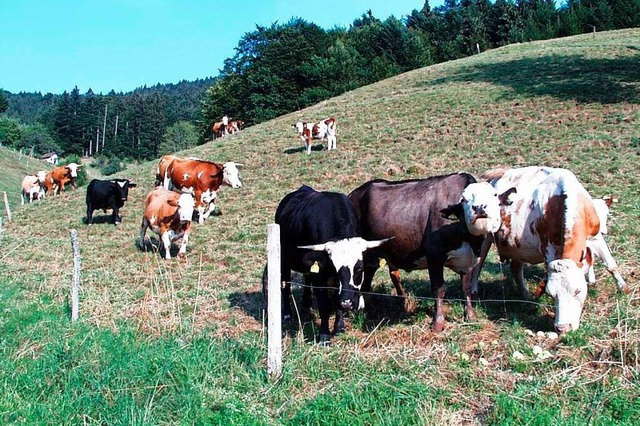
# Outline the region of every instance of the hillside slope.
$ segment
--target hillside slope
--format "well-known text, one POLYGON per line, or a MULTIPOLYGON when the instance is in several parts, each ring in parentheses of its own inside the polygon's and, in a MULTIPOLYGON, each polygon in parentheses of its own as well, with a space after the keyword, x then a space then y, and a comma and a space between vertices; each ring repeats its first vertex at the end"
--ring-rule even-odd
MULTIPOLYGON (((0 146, 0 168, 3 172, 0 176, 0 192, 6 191, 12 209, 15 203, 20 204, 20 190, 23 177, 28 174, 34 174, 39 170, 51 170, 51 165, 37 158, 31 157, 28 155, 22 155, 14 150, 6 147, 0 146)), ((7 216, 3 207, 1 215, 7 216)))
MULTIPOLYGON (((64 304, 72 271, 68 229, 79 230, 82 254, 82 319, 95 325, 117 328, 118 320, 133 319, 147 334, 182 333, 187 326, 210 335, 231 337, 262 329, 260 283, 265 260, 266 230, 282 197, 302 184, 347 193, 370 178, 407 179, 464 171, 478 175, 495 165, 544 165, 571 168, 594 197, 614 194, 620 201, 613 207, 608 242, 633 292, 628 298, 616 299, 614 282, 599 264, 597 284, 591 292, 583 317, 585 343, 580 348, 554 347, 563 366, 586 363, 593 357, 588 347, 600 347, 603 358, 616 357, 617 338, 608 336, 612 326, 626 320, 630 327, 622 363, 637 373, 639 340, 636 318, 640 317, 638 305, 639 229, 638 161, 640 152, 640 28, 509 46, 467 58, 410 72, 339 96, 307 109, 244 130, 239 133, 182 153, 220 162, 231 161, 242 163, 243 189, 223 188, 218 196, 222 214, 193 229, 186 261, 162 261, 157 253, 137 250, 143 201, 154 181, 155 161, 130 170, 124 175, 138 182, 122 212, 123 224, 118 228, 106 223, 83 225, 85 188, 16 210, 14 223, 3 236, 2 275, 20 276, 27 298, 45 292, 54 303, 64 304), (290 125, 299 119, 316 120, 334 115, 338 124, 338 150, 329 152, 318 146, 307 156, 290 125)), ((358 347, 364 360, 376 350, 367 336, 376 331, 375 347, 382 346, 395 362, 395 354, 404 353, 417 363, 424 353, 433 353, 433 347, 470 348, 479 341, 505 340, 513 331, 508 324, 545 331, 551 330, 549 299, 533 311, 505 302, 481 306, 480 327, 465 326, 458 303, 450 302, 444 336, 432 336, 429 330, 431 302, 418 304, 416 314, 391 316, 391 324, 378 330, 373 327, 386 315, 372 316, 336 341, 337 348, 358 347)), ((480 278, 484 299, 517 298, 493 255, 480 278)), ((495 361, 492 385, 510 387, 519 380, 507 358, 515 347, 509 343, 497 346, 491 359, 495 361)), ((430 297, 426 272, 407 274, 406 288, 415 296, 430 297)), ((375 282, 381 293, 391 293, 389 279, 379 270, 375 282)), ((527 280, 533 288, 542 275, 540 267, 528 269, 527 280)), ((458 279, 448 274, 448 295, 460 295, 458 279)), ((628 370, 621 368, 614 374, 628 378, 628 370)), ((441 354, 443 365, 452 360, 441 354)))

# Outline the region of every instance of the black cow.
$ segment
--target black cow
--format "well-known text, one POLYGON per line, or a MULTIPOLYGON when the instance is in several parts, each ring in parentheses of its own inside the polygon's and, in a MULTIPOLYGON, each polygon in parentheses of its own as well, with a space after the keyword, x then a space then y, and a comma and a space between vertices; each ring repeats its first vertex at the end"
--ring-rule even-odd
POLYGON ((436 298, 433 330, 438 333, 443 329, 444 321, 442 306, 444 294, 444 266, 460 274, 466 299, 465 312, 466 319, 474 319, 469 290, 472 269, 477 265, 479 253, 484 237, 489 232, 495 232, 500 226, 499 198, 494 188, 486 183, 477 183, 474 177, 464 172, 424 179, 393 182, 382 180, 374 180, 366 183, 353 191, 349 196, 354 205, 359 218, 363 238, 373 239, 391 236, 395 238, 378 249, 368 252, 365 258, 367 267, 364 272, 363 292, 370 291, 372 279, 379 265, 378 258, 385 258, 389 266, 389 273, 399 295, 406 295, 400 281, 399 269, 410 271, 418 269, 428 269, 432 290, 436 298))
POLYGON ((87 210, 87 224, 93 223, 93 214, 94 210, 101 209, 106 213, 107 209, 113 209, 112 221, 116 225, 121 224, 121 218, 119 214, 119 210, 124 204, 128 197, 128 193, 129 189, 138 186, 127 179, 114 179, 109 181, 93 179, 89 184, 87 188, 86 198, 87 210))
POLYGON ((289 303, 290 291, 291 271, 294 270, 304 274, 306 284, 313 287, 321 322, 319 333, 319 342, 326 342, 330 341, 329 317, 335 305, 336 317, 334 323, 334 334, 344 330, 343 311, 357 307, 359 302, 359 290, 362 284, 363 272, 363 252, 369 248, 377 247, 385 241, 367 241, 359 237, 359 223, 352 204, 344 194, 332 192, 318 192, 306 185, 282 198, 276 212, 275 220, 280 226, 281 258, 281 280, 285 283, 282 291, 283 319, 291 319, 291 311, 289 303), (330 284, 337 287, 333 305, 327 288, 330 284))

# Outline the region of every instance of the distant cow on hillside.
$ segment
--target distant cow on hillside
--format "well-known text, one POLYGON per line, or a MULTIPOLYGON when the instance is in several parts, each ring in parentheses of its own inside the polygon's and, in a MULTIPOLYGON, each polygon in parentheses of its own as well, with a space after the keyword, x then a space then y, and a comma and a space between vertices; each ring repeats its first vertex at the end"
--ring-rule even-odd
POLYGON ((60 192, 64 192, 64 188, 66 184, 70 183, 74 192, 76 187, 75 180, 78 175, 78 171, 83 167, 75 163, 71 163, 65 166, 60 166, 55 168, 51 171, 51 175, 53 182, 57 185, 60 192))
POLYGON ((25 203, 25 198, 27 203, 31 203, 33 201, 41 199, 44 195, 44 184, 46 177, 46 171, 38 171, 36 175, 28 175, 24 177, 21 185, 22 191, 21 204, 24 205, 25 203))
POLYGON ((307 154, 310 154, 311 150, 312 140, 315 139, 322 140, 326 138, 328 145, 328 150, 336 149, 337 136, 336 121, 334 117, 330 117, 317 123, 298 122, 293 125, 294 130, 297 132, 302 141, 305 145, 307 154))

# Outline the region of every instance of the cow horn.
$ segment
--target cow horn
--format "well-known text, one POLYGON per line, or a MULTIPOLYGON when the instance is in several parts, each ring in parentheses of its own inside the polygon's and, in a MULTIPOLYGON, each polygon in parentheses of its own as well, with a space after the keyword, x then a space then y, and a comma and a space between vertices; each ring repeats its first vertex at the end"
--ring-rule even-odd
POLYGON ((391 237, 380 240, 371 241, 367 240, 363 240, 365 241, 365 245, 367 249, 378 247, 384 243, 396 237, 393 236, 391 237))
POLYGON ((319 244, 302 246, 298 246, 299 249, 308 249, 316 251, 325 251, 326 249, 326 243, 322 243, 324 244, 319 244))

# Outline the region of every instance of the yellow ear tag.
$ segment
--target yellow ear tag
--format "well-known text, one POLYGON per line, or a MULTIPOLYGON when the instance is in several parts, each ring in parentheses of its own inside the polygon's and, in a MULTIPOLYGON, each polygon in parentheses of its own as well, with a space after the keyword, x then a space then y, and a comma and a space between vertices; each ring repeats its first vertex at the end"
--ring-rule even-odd
POLYGON ((319 265, 317 261, 315 261, 311 267, 310 270, 311 273, 319 273, 319 265))
POLYGON ((379 266, 380 268, 384 268, 387 264, 386 259, 382 258, 380 258, 379 262, 379 266))

